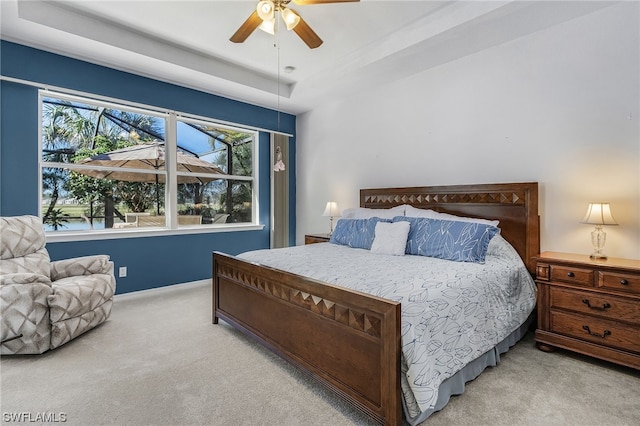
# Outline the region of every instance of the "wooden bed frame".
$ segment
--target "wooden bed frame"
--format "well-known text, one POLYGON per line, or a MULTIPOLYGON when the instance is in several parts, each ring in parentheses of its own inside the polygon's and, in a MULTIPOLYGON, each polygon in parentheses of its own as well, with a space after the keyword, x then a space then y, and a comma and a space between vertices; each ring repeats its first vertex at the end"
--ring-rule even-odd
MULTIPOLYGON (((401 343, 401 312, 399 303, 328 284, 295 274, 245 261, 216 251, 213 255, 213 324, 221 319, 260 342, 313 378, 318 380, 372 418, 383 424, 402 425, 402 411, 400 381, 401 343)), ((533 259, 539 252, 538 183, 493 184, 373 189, 360 190, 360 206, 371 208, 388 208, 404 204, 460 215, 500 220, 501 235, 514 246, 533 275, 535 267, 533 259)))

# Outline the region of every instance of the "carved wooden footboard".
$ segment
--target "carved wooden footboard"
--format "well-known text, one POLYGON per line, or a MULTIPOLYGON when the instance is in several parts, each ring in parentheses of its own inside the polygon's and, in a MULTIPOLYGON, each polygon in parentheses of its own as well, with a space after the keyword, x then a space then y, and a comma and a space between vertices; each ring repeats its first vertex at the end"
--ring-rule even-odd
POLYGON ((320 282, 305 277, 243 261, 221 253, 213 253, 213 322, 223 319, 263 343, 281 356, 329 387, 368 415, 382 423, 399 426, 402 421, 400 385, 400 303, 390 301, 320 282))

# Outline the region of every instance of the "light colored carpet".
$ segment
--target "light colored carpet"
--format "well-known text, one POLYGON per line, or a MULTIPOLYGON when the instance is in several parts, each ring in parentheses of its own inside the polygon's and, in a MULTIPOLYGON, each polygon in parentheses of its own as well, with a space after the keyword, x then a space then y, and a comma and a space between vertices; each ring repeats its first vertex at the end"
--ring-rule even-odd
MULTIPOLYGON (((5 356, 0 360, 2 424, 9 424, 14 416, 26 412, 31 420, 47 415, 53 420, 64 417, 67 425, 366 425, 373 424, 330 392, 308 380, 287 363, 222 322, 218 325, 211 324, 211 286, 199 283, 116 297, 111 318, 98 328, 55 350, 39 356, 5 356)), ((640 425, 640 375, 637 371, 562 352, 548 354, 536 350, 529 335, 505 355, 497 367, 488 369, 476 380, 468 384, 464 394, 454 398, 442 411, 431 416, 423 425, 640 425)))

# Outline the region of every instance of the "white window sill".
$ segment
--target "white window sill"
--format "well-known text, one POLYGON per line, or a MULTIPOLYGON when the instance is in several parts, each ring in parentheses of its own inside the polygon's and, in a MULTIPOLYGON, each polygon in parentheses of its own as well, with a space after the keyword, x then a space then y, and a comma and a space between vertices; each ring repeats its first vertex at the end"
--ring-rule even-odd
POLYGON ((47 243, 78 241, 87 241, 132 238, 155 237, 161 236, 214 233, 263 230, 265 225, 255 224, 226 224, 224 225, 203 225, 173 229, 155 227, 143 228, 129 228, 92 231, 51 231, 46 233, 46 239, 47 243))

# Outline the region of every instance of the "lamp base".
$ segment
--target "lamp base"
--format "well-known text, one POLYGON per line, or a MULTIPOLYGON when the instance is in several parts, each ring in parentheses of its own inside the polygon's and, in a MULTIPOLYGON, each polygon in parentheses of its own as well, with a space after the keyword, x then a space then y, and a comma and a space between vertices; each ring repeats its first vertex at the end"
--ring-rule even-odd
POLYGON ((602 251, 604 247, 606 240, 606 233, 602 229, 602 225, 596 225, 594 230, 591 234, 592 243, 594 251, 590 256, 591 259, 603 260, 608 258, 602 251))

